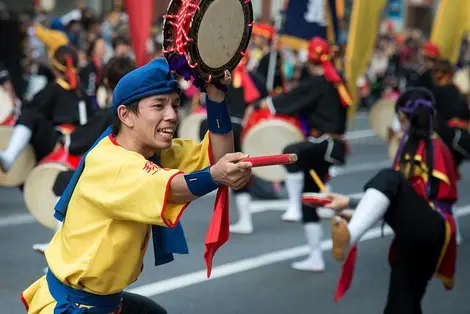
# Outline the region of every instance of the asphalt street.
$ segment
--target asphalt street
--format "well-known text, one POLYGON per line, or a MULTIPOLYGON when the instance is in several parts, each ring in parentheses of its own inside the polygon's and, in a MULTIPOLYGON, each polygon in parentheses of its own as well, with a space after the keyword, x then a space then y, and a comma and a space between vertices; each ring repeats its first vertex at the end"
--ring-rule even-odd
MULTIPOLYGON (((212 279, 206 279, 203 256, 205 235, 213 206, 214 196, 210 195, 194 202, 186 211, 182 219, 191 254, 177 256, 173 263, 160 267, 153 267, 153 251, 149 250, 146 257, 144 270, 139 280, 128 289, 148 296, 162 305, 171 313, 239 314, 244 313, 260 314, 273 313, 289 314, 318 313, 369 314, 381 313, 385 303, 389 273, 387 254, 391 236, 380 237, 380 230, 376 228, 368 234, 368 239, 359 245, 359 257, 354 280, 350 292, 338 303, 333 302, 334 293, 341 266, 330 257, 329 219, 323 219, 325 237, 323 245, 327 269, 322 273, 308 273, 291 269, 289 264, 307 254, 306 242, 301 224, 283 222, 280 218, 285 204, 285 198, 271 201, 259 200, 254 206, 254 218, 255 230, 252 235, 231 235, 229 242, 216 253, 212 279)), ((53 233, 33 220, 25 207, 22 195, 18 189, 0 188, 0 295, 1 314, 26 313, 19 299, 20 292, 43 274, 44 258, 32 250, 33 243, 48 241, 53 233)), ((469 295, 470 291, 470 194, 466 191, 470 185, 470 165, 464 165, 462 172, 463 178, 459 183, 459 222, 464 239, 458 250, 457 281, 453 291, 447 293, 438 280, 433 280, 424 301, 424 314, 440 314, 444 313, 463 314, 470 313, 469 295)), ((386 145, 368 132, 367 117, 360 114, 356 120, 350 143, 351 152, 347 164, 338 171, 339 175, 331 180, 332 191, 349 194, 362 192, 362 185, 381 168, 389 164, 386 145)), ((236 221, 236 211, 234 207, 231 211, 231 220, 236 221)))

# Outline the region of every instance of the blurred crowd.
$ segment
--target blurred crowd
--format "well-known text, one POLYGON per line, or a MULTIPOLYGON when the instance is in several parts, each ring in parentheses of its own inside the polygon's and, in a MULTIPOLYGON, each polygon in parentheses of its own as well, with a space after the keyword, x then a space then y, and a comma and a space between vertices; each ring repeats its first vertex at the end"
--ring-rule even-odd
MULTIPOLYGON (((16 73, 10 55, 12 50, 4 49, 0 59, 1 72, 21 76, 21 80, 12 78, 13 86, 7 88, 18 102, 29 100, 50 81, 54 80, 54 75, 51 70, 50 57, 55 48, 67 42, 78 51, 79 59, 80 85, 87 95, 96 97, 100 86, 104 85, 103 79, 106 63, 114 56, 127 56, 134 59, 127 13, 115 11, 102 15, 85 6, 80 6, 62 16, 58 16, 38 10, 31 12, 11 12, 4 4, 0 4, 0 12, 2 23, 13 22, 9 28, 19 28, 20 55, 13 52, 21 67, 21 74, 16 73)), ((373 54, 367 70, 356 83, 359 97, 359 108, 369 108, 378 100, 387 88, 404 89, 407 81, 420 74, 425 63, 422 52, 427 40, 419 30, 406 30, 398 34, 390 21, 383 21, 373 54)), ((268 82, 269 53, 273 51, 273 40, 276 34, 274 23, 262 23, 256 22, 249 50, 249 59, 246 65, 247 70, 256 72, 268 82)), ((277 45, 277 62, 273 92, 287 91, 301 79, 303 67, 307 58, 306 50, 294 50, 277 45)), ((454 73, 459 69, 467 74, 456 76, 458 86, 467 94, 469 89, 467 68, 470 66, 470 47, 466 38, 462 45, 458 64, 450 70, 454 73)), ((154 21, 147 43, 147 56, 149 60, 162 55, 162 29, 163 17, 154 21)), ((333 49, 335 64, 340 72, 344 74, 345 55, 347 36, 333 49)), ((187 82, 182 82, 187 97, 185 103, 190 103, 197 90, 187 82)), ((110 95, 102 93, 95 103, 101 107, 105 106, 110 95)), ((3 34, 1 40, 3 45, 15 40, 15 36, 3 34)))

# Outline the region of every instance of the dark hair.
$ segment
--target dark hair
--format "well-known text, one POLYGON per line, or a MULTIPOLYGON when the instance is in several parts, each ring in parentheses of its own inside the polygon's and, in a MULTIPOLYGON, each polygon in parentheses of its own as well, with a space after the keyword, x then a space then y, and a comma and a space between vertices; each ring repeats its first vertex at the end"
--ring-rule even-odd
POLYGON ((435 107, 435 101, 431 92, 424 88, 413 88, 405 91, 399 98, 395 106, 395 111, 404 113, 409 121, 409 125, 405 135, 407 137, 406 142, 401 144, 396 155, 400 158, 399 163, 400 169, 408 179, 413 176, 417 160, 413 159, 420 144, 424 141, 426 156, 426 162, 428 174, 428 185, 431 189, 427 191, 428 196, 434 195, 436 192, 437 185, 432 183, 432 177, 434 154, 432 136, 434 131, 435 107), (406 161, 406 156, 411 157, 406 161))
MULTIPOLYGON (((115 137, 118 135, 122 127, 122 123, 117 114, 114 114, 113 116, 112 131, 112 136, 115 137)), ((139 114, 139 101, 136 101, 126 106, 128 109, 129 110, 137 115, 139 114)))
POLYGON ((115 49, 116 49, 117 46, 121 44, 125 45, 130 46, 130 41, 127 37, 122 35, 119 35, 113 39, 112 42, 112 48, 115 49))
POLYGON ((432 70, 432 75, 434 80, 437 85, 447 85, 452 79, 452 75, 454 71, 454 66, 447 60, 439 59, 441 60, 437 60, 432 70))
POLYGON ((102 36, 101 38, 100 36, 96 38, 90 43, 89 44, 88 48, 86 52, 87 53, 87 57, 91 57, 94 51, 96 45, 98 41, 103 40, 104 40, 102 36))
MULTIPOLYGON (((58 47, 54 53, 54 58, 58 63, 64 67, 66 67, 67 66, 66 57, 70 57, 72 61, 73 66, 76 68, 78 67, 78 54, 76 50, 72 47, 63 45, 65 46, 63 46, 58 47)), ((60 72, 64 72, 62 71, 56 67, 60 72)))
POLYGON ((130 57, 124 56, 115 56, 110 59, 104 68, 104 76, 107 81, 107 87, 113 90, 121 78, 133 70, 137 68, 135 62, 130 57))

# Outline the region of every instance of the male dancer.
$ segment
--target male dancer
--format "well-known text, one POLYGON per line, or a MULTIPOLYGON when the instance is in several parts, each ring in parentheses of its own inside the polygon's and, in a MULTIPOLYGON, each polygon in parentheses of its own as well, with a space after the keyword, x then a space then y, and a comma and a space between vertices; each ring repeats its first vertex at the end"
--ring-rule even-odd
MULTIPOLYGON (((162 308, 149 299, 136 296, 122 291, 138 278, 143 266, 143 259, 152 232, 157 266, 174 260, 172 253, 187 253, 187 246, 179 219, 190 202, 219 188, 222 184, 237 189, 246 185, 250 177, 252 164, 242 161, 247 155, 233 152, 233 133, 224 93, 211 84, 206 84, 209 131, 199 145, 189 140, 172 139, 178 122, 179 97, 180 89, 164 58, 159 58, 131 72, 121 79, 113 92, 113 112, 115 119, 112 127, 108 128, 84 157, 65 193, 57 205, 55 217, 63 221, 63 226, 56 234, 46 252, 46 259, 49 266, 49 272, 25 290, 21 297, 29 312, 41 314, 57 312, 120 313, 166 313, 162 308)), ((226 73, 224 84, 229 83, 230 75, 226 73)))
POLYGON ((282 218, 287 221, 297 221, 302 219, 310 250, 308 258, 303 261, 294 263, 292 267, 299 270, 314 271, 323 271, 325 267, 320 245, 322 238, 322 229, 317 210, 301 203, 302 192, 318 192, 319 188, 310 175, 310 170, 314 169, 320 178, 325 178, 331 165, 344 164, 347 148, 342 136, 346 132, 347 107, 351 104, 351 99, 342 80, 330 60, 330 48, 327 42, 318 37, 314 37, 309 44, 308 67, 308 77, 304 78, 296 88, 289 92, 272 98, 268 97, 248 109, 246 116, 256 107, 269 107, 274 113, 296 116, 306 120, 310 132, 308 140, 288 146, 284 149, 284 153, 296 153, 299 158, 297 164, 287 165, 286 168, 288 173, 285 181, 289 199, 289 206, 282 218))
MULTIPOLYGON (((74 132, 69 135, 65 135, 65 149, 72 154, 80 157, 88 151, 99 137, 113 122, 113 118, 112 107, 101 110, 94 115, 87 124, 77 127, 74 132)), ((135 62, 128 57, 115 57, 111 58, 105 68, 104 80, 108 88, 111 93, 121 78, 129 72, 136 68, 135 62)), ((74 170, 70 170, 59 173, 53 186, 53 190, 58 199, 60 198, 73 175, 74 170)), ((43 254, 49 243, 38 243, 33 245, 33 249, 39 253, 43 254)), ((59 222, 58 227, 62 226, 59 222)))

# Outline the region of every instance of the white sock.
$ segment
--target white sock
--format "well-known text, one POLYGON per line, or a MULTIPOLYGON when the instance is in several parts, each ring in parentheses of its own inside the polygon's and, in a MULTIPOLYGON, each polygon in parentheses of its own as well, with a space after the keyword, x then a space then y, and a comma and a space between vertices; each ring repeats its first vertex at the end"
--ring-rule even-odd
POLYGON ((321 249, 320 247, 323 235, 323 231, 321 223, 305 223, 304 226, 305 231, 308 243, 312 251, 321 249))
POLYGON ((23 125, 15 126, 13 134, 9 141, 8 147, 5 151, 1 153, 1 160, 2 166, 5 170, 9 170, 14 162, 17 158, 22 152, 30 140, 32 135, 32 131, 27 127, 23 125))
POLYGON ((304 172, 297 172, 295 173, 287 173, 285 181, 286 187, 288 193, 289 205, 289 210, 294 210, 300 212, 301 210, 301 201, 302 193, 304 185, 304 172))
POLYGON ((237 221, 241 224, 247 224, 251 225, 252 224, 251 213, 250 202, 251 204, 251 195, 248 193, 238 193, 236 194, 235 195, 235 199, 237 206, 239 221, 237 221))
POLYGON ((361 237, 383 217, 387 210, 390 204, 390 200, 381 192, 372 188, 368 188, 361 199, 353 214, 351 221, 348 224, 348 229, 350 233, 350 244, 353 245, 359 241, 361 237))

